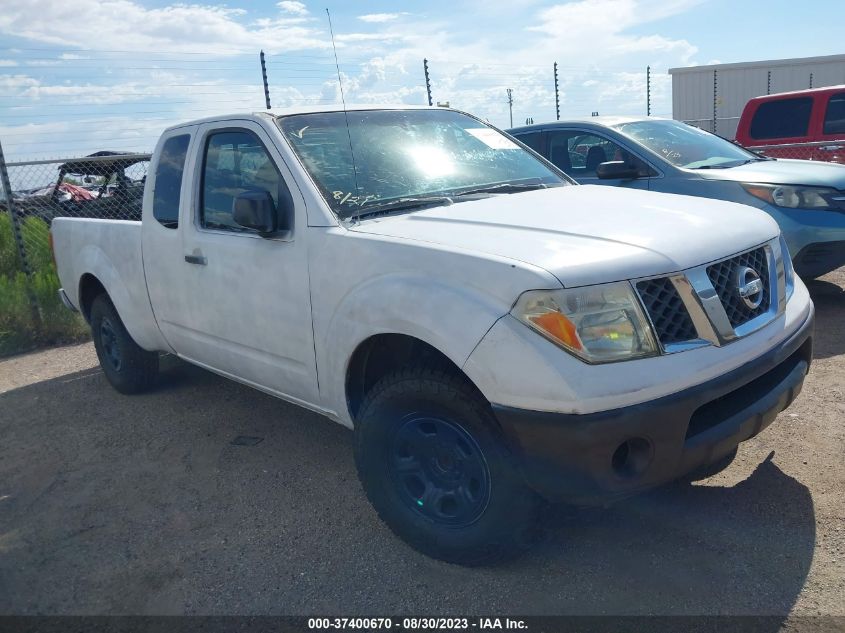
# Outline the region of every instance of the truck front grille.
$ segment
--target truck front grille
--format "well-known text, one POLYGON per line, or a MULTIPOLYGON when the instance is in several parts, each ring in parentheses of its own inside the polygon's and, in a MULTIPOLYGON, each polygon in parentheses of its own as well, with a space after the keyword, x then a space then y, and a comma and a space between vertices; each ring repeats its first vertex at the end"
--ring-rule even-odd
POLYGON ((669 278, 664 277, 642 281, 636 284, 636 288, 654 326, 656 335, 663 345, 686 342, 697 338, 696 330, 688 312, 681 298, 669 278))
POLYGON ((774 239, 764 245, 714 263, 705 264, 659 277, 635 280, 633 284, 664 353, 674 353, 709 345, 721 346, 758 330, 777 316, 785 307, 784 298, 791 289, 787 287, 779 239, 774 239))
POLYGON ((768 311, 770 299, 770 286, 768 264, 768 259, 764 247, 755 249, 707 267, 707 274, 722 303, 731 325, 735 328, 768 311), (751 308, 745 304, 738 292, 738 285, 737 272, 743 267, 748 267, 754 270, 759 276, 763 283, 762 300, 757 308, 751 308))

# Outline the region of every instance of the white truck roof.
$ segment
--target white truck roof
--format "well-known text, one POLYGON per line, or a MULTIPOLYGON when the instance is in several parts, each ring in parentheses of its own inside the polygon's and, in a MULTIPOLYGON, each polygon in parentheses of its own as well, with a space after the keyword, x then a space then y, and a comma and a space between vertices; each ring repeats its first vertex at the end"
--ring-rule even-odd
MULTIPOLYGON (((269 117, 274 118, 282 116, 328 112, 339 112, 344 110, 343 104, 333 104, 307 105, 284 108, 276 108, 268 110, 259 110, 251 112, 231 113, 215 115, 177 124, 167 128, 167 131, 199 124, 232 119, 252 119, 260 117, 269 117)), ((368 104, 350 104, 345 107, 345 111, 382 110, 413 110, 446 109, 438 106, 399 104, 391 104, 372 103, 368 104)))

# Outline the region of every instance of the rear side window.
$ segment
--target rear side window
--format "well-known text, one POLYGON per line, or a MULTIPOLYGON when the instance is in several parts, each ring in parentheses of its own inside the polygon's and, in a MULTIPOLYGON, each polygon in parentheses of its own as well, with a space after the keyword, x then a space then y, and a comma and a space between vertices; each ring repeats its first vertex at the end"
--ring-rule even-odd
POLYGON ((536 152, 541 153, 541 132, 529 132, 515 135, 516 138, 536 152))
POLYGON ((750 136, 754 139, 760 140, 786 138, 803 137, 807 135, 813 101, 811 97, 801 97, 803 98, 784 99, 764 102, 758 108, 751 123, 750 136))
POLYGON ((165 227, 174 229, 178 227, 179 208, 182 180, 187 151, 190 139, 190 135, 180 135, 169 138, 165 141, 161 151, 155 175, 155 183, 153 209, 154 218, 165 227))
POLYGON ((839 93, 832 96, 829 101, 826 112, 824 121, 823 130, 823 134, 845 134, 845 93, 839 93))

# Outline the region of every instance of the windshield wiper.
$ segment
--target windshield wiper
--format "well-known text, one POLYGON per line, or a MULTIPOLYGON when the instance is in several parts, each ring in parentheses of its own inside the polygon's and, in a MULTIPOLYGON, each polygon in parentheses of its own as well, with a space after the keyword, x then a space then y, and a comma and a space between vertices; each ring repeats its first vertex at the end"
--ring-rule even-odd
POLYGON ((428 206, 443 205, 449 205, 453 204, 452 198, 447 196, 426 196, 424 197, 414 197, 400 198, 381 204, 370 205, 363 209, 348 216, 349 219, 358 219, 390 213, 396 211, 400 211, 414 209, 428 206))
MULTIPOLYGON (((465 190, 454 191, 454 196, 464 196, 488 193, 515 193, 525 191, 548 188, 550 185, 543 183, 501 183, 493 185, 465 190)), ((555 187, 560 185, 551 185, 555 187)))
POLYGON ((729 163, 722 163, 714 165, 704 165, 692 168, 696 170, 713 169, 727 169, 744 165, 751 163, 773 160, 766 157, 756 157, 737 162, 729 163))

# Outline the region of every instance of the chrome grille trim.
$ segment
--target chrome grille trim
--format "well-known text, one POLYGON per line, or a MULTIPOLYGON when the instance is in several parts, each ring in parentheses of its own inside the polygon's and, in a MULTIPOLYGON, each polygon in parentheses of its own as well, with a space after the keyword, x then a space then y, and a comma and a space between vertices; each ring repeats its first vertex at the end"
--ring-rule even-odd
POLYGON ((734 329, 767 312, 771 304, 771 291, 774 286, 770 281, 769 271, 770 263, 765 247, 760 247, 720 261, 706 267, 706 273, 721 302, 730 323, 734 329), (747 305, 745 300, 737 293, 738 283, 738 276, 742 270, 750 268, 757 272, 762 282, 762 289, 759 293, 758 305, 754 307, 747 305))
MULTIPOLYGON (((787 297, 784 262, 779 237, 764 244, 714 262, 710 262, 679 273, 635 280, 632 283, 664 353, 674 353, 707 345, 722 346, 764 327, 785 310, 787 297), (765 270, 758 271, 766 293, 765 308, 753 312, 747 320, 738 319, 736 309, 731 309, 735 319, 732 323, 722 299, 731 301, 734 283, 722 281, 723 288, 715 288, 711 269, 721 266, 733 270, 753 257, 757 257, 756 266, 763 267, 759 260, 760 255, 764 258, 765 270), (670 335, 676 333, 672 329, 664 340, 661 336, 667 332, 660 325, 666 321, 667 316, 663 314, 652 314, 651 308, 666 308, 666 303, 655 302, 648 296, 644 297, 644 290, 661 286, 666 281, 671 282, 694 328, 696 334, 683 342, 670 335)), ((684 334, 691 334, 689 330, 683 329, 684 334)), ((677 305, 673 303, 670 309, 676 309, 677 305)))

